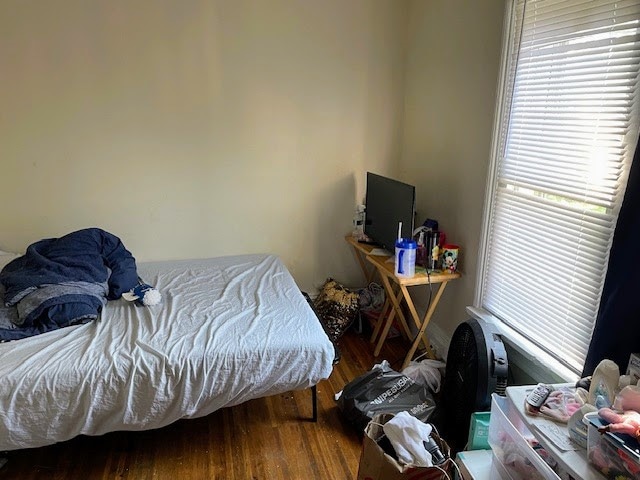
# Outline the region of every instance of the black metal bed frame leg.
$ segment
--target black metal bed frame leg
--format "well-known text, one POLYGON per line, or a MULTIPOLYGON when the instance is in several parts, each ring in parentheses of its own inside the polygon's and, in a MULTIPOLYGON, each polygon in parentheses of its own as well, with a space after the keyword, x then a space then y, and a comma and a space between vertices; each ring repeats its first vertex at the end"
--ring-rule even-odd
POLYGON ((318 386, 314 385, 311 387, 312 399, 312 420, 313 422, 317 422, 318 415, 317 402, 317 387, 318 386))

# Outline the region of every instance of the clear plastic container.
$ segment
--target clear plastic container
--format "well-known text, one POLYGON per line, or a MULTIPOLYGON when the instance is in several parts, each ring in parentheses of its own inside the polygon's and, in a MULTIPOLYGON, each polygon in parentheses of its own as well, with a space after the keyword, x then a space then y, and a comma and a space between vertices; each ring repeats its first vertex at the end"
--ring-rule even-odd
POLYGON ((490 480, 512 480, 511 476, 510 476, 505 467, 495 455, 494 452, 492 456, 492 461, 490 473, 490 480))
POLYGON ((640 479, 640 446, 637 440, 628 435, 608 433, 601 434, 597 428, 604 425, 598 415, 585 416, 589 423, 588 429, 587 452, 589 462, 608 479, 617 480, 631 480, 640 479))
POLYGON ((534 437, 521 419, 513 404, 506 398, 493 394, 489 430, 489 443, 495 455, 495 459, 509 476, 508 478, 515 480, 560 480, 560 478, 554 471, 532 447, 536 442, 534 437))

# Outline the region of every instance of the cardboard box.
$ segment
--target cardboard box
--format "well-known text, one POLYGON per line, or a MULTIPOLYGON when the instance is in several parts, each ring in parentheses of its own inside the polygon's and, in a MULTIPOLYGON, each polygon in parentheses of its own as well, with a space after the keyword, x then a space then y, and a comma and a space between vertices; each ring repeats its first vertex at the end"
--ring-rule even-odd
POLYGON ((439 437, 435 431, 431 435, 447 458, 445 463, 438 467, 410 467, 406 465, 402 465, 394 458, 384 451, 378 442, 384 435, 382 426, 394 416, 384 413, 374 416, 365 429, 363 444, 357 479, 362 480, 446 480, 448 476, 453 479, 453 461, 450 457, 450 449, 446 442, 439 437))

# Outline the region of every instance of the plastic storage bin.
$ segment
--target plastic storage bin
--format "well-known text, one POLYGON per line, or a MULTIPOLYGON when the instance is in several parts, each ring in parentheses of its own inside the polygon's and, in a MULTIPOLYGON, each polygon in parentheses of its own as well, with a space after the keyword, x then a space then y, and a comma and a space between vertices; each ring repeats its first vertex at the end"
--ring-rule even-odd
POLYGON ((511 402, 506 398, 493 394, 489 430, 489 442, 494 454, 495 471, 500 477, 515 480, 559 480, 560 478, 554 471, 532 447, 532 443, 537 443, 531 433, 521 419, 511 402))
POLYGON ((588 461, 607 478, 614 480, 631 480, 640 479, 640 446, 637 440, 628 435, 608 433, 601 434, 597 429, 604 424, 598 415, 587 417, 589 421, 587 447, 588 461))
POLYGON ((494 480, 511 480, 511 476, 509 474, 506 470, 505 467, 496 456, 494 452, 492 455, 492 461, 489 479, 494 480))

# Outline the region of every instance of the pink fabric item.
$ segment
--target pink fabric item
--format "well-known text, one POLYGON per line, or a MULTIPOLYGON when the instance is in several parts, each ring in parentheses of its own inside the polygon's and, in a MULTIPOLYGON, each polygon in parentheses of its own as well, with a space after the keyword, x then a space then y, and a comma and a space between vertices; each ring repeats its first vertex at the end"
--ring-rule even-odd
POLYGON ((575 395, 573 391, 562 389, 551 392, 545 402, 540 408, 540 414, 558 422, 567 423, 572 414, 582 407, 583 403, 580 398, 575 395))
POLYGON ((635 411, 625 411, 621 413, 608 408, 602 408, 598 410, 598 415, 604 420, 610 422, 609 425, 598 428, 601 433, 607 432, 622 433, 630 435, 636 439, 640 439, 640 413, 635 411))

